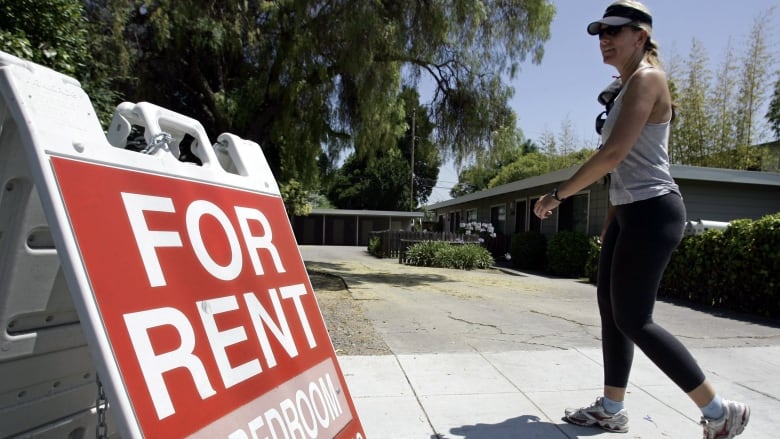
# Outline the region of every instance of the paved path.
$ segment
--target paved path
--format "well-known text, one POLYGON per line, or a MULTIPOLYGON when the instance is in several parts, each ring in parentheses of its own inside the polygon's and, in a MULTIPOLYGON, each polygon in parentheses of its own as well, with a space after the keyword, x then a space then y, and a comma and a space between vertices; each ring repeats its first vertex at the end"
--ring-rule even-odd
MULTIPOLYGON (((470 439, 607 437, 613 434, 566 424, 559 420, 564 407, 588 404, 600 394, 601 366, 598 314, 595 303, 595 286, 577 281, 525 274, 513 275, 495 269, 469 272, 402 266, 396 260, 372 258, 362 247, 300 247, 305 262, 342 277, 394 355, 376 356, 344 356, 338 357, 369 439, 436 438, 465 438, 470 439)), ((758 321, 735 315, 721 315, 659 301, 655 318, 689 347, 723 397, 748 401, 754 410, 750 426, 740 438, 777 438, 777 415, 780 411, 780 331, 776 322, 758 321)), ((638 351, 627 401, 632 421, 628 438, 700 438, 699 409, 638 351)))

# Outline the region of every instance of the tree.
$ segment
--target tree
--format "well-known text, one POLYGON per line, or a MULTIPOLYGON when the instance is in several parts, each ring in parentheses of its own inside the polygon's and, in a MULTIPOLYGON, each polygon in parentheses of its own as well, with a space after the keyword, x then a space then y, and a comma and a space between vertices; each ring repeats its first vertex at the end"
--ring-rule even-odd
MULTIPOLYGON (((768 46, 769 34, 774 28, 771 19, 774 9, 770 10, 757 16, 747 42, 746 49, 740 63, 741 67, 739 85, 736 131, 737 139, 736 145, 738 149, 744 149, 750 147, 759 133, 757 126, 758 109, 762 107, 765 100, 770 69, 774 60, 768 46)), ((743 170, 756 165, 753 163, 743 163, 743 170)))
POLYGON ((456 197, 554 171, 563 168, 583 163, 592 155, 593 151, 589 149, 576 149, 578 141, 573 133, 571 121, 562 123, 561 131, 557 136, 549 130, 542 134, 541 147, 529 139, 523 140, 521 131, 506 129, 495 139, 505 139, 488 152, 478 154, 474 164, 462 170, 459 175, 459 181, 450 192, 451 196, 456 197), (558 145, 567 145, 559 149, 558 145))
POLYGON ((540 142, 540 151, 548 156, 554 156, 558 154, 558 142, 557 137, 554 132, 546 128, 545 128, 540 137, 539 144, 540 142))
POLYGON ((438 175, 441 162, 438 151, 432 140, 433 124, 426 116, 425 108, 419 104, 419 95, 416 90, 406 87, 398 97, 402 109, 407 130, 397 143, 386 151, 360 154, 356 152, 350 155, 344 165, 333 173, 327 195, 336 207, 354 209, 395 210, 412 210, 425 203, 430 195, 438 175))
POLYGON ((677 155, 678 147, 676 143, 677 136, 676 132, 678 124, 678 119, 679 107, 678 103, 680 98, 679 82, 678 77, 682 76, 682 63, 681 58, 676 51, 672 50, 665 61, 665 69, 667 77, 667 81, 669 88, 673 106, 674 118, 671 124, 670 131, 670 135, 668 149, 669 158, 671 163, 680 163, 677 155))
POLYGON ((544 174, 552 171, 550 156, 537 152, 532 152, 522 156, 515 161, 501 168, 495 176, 488 182, 488 187, 493 187, 544 174))
POLYGON ((527 154, 537 152, 539 152, 539 147, 534 141, 529 138, 526 139, 521 142, 521 150, 522 154, 527 154))
POLYGON ((529 56, 538 64, 543 54, 543 44, 549 37, 554 8, 548 1, 458 0, 447 2, 337 0, 331 1, 300 0, 247 2, 218 2, 202 0, 164 0, 130 3, 117 0, 88 0, 90 17, 101 22, 98 28, 120 30, 113 41, 105 41, 101 59, 117 59, 114 85, 121 89, 124 100, 149 101, 198 119, 211 137, 228 130, 260 144, 278 180, 284 182, 294 177, 308 188, 317 186, 322 152, 333 163, 342 153, 353 149, 360 156, 390 149, 406 131, 398 96, 405 72, 409 72, 408 82, 415 86, 422 77, 432 80, 436 88, 428 110, 436 128, 434 142, 441 151, 462 158, 490 144, 492 133, 510 114, 507 103, 512 91, 502 80, 515 74, 519 64, 529 56))
POLYGON ((100 73, 102 66, 91 56, 91 46, 92 36, 88 29, 81 0, 0 0, 0 49, 15 56, 29 60, 75 78, 80 81, 102 118, 103 122, 107 122, 115 105, 115 94, 108 87, 100 73))
POLYGON ((581 142, 574 133, 571 120, 567 117, 561 124, 560 130, 557 135, 551 131, 546 130, 542 133, 541 142, 541 147, 529 140, 525 140, 520 147, 520 154, 508 158, 510 160, 495 167, 495 171, 484 187, 489 188, 540 175, 560 169, 583 163, 592 155, 593 151, 589 149, 581 147, 581 142))
POLYGON ((286 211, 289 217, 298 216, 304 216, 310 214, 312 210, 312 205, 309 199, 308 193, 304 189, 302 185, 296 179, 292 179, 281 185, 280 190, 281 195, 284 202, 286 211))
POLYGON ((707 67, 708 57, 705 50, 700 41, 693 38, 689 58, 685 65, 684 80, 676 83, 682 86, 679 92, 677 103, 678 107, 676 112, 675 127, 672 133, 675 150, 673 155, 677 163, 702 166, 708 155, 712 145, 711 135, 712 125, 706 100, 709 93, 711 74, 707 67))
POLYGON ((403 101, 405 120, 407 129, 404 135, 398 142, 398 147, 401 151, 405 162, 414 164, 410 170, 413 202, 409 209, 414 209, 427 203, 437 180, 442 161, 438 150, 433 140, 434 126, 427 115, 426 108, 419 103, 419 94, 414 88, 404 87, 399 98, 403 101))
POLYGON ((410 190, 409 178, 410 168, 398 149, 393 149, 370 160, 352 153, 334 177, 328 192, 328 197, 336 208, 346 209, 395 210, 410 210, 410 190))
POLYGON ((537 152, 533 152, 522 155, 519 159, 501 168, 497 174, 489 182, 487 186, 489 188, 540 175, 564 168, 584 163, 593 154, 593 150, 583 148, 576 151, 571 151, 567 153, 550 155, 537 152))
POLYGON ((463 168, 459 174, 458 182, 450 191, 451 196, 455 197, 479 191, 488 188, 491 180, 500 172, 502 168, 516 161, 526 152, 536 149, 534 143, 524 139, 521 131, 515 127, 514 115, 509 121, 509 125, 498 128, 494 134, 492 147, 487 150, 477 152, 474 156, 473 163, 469 166, 463 168))
POLYGON ((669 146, 670 160, 674 163, 692 165, 756 170, 761 168, 762 151, 752 146, 763 135, 755 113, 765 103, 768 73, 774 64, 774 55, 768 51, 766 41, 770 40, 769 33, 774 29, 767 22, 775 10, 771 9, 756 19, 745 52, 735 57, 729 43, 713 83, 706 65, 708 59, 700 43, 694 40, 683 74, 679 74, 679 62, 673 59, 672 67, 666 69, 673 100, 678 106, 669 146))
POLYGON ((76 76, 79 71, 84 69, 89 61, 88 34, 84 24, 81 2, 77 0, 1 0, 0 5, 0 39, 4 51, 46 66, 70 76, 76 76))
POLYGON ((735 123, 737 116, 735 101, 736 87, 736 59, 729 41, 721 63, 718 69, 714 88, 708 100, 708 106, 711 110, 713 131, 713 147, 706 163, 708 166, 725 168, 729 166, 729 150, 733 150, 735 143, 735 123))
POLYGON ((465 195, 487 189, 490 179, 494 176, 495 168, 489 169, 479 165, 484 160, 475 160, 474 165, 465 167, 458 172, 458 182, 451 188, 449 193, 451 197, 456 198, 465 195))
POLYGON ((766 117, 774 134, 775 140, 780 140, 780 79, 779 77, 774 86, 774 93, 767 112, 766 117))
POLYGON ((557 153, 561 158, 561 167, 566 167, 573 163, 568 163, 569 154, 577 150, 579 141, 574 131, 573 124, 568 114, 565 119, 561 122, 561 126, 557 140, 558 149, 557 153))

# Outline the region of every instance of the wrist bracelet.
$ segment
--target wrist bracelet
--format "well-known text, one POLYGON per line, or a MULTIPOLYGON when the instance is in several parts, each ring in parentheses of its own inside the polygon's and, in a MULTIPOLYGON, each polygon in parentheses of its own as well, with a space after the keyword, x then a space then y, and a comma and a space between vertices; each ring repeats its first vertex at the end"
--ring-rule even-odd
POLYGON ((556 186, 550 194, 555 200, 559 202, 559 203, 564 201, 566 199, 564 198, 559 198, 558 193, 558 189, 556 186))

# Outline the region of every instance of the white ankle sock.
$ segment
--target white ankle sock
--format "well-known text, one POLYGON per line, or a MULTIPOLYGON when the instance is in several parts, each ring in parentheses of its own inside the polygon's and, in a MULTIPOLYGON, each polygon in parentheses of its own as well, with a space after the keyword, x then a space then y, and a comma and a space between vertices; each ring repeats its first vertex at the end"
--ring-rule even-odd
POLYGON ((610 399, 606 397, 602 397, 602 405, 605 410, 610 414, 614 414, 618 412, 624 408, 624 401, 615 401, 610 399))
POLYGON ((720 419, 724 414, 724 410, 722 398, 717 394, 705 407, 701 407, 701 411, 704 417, 715 420, 716 419, 720 419))

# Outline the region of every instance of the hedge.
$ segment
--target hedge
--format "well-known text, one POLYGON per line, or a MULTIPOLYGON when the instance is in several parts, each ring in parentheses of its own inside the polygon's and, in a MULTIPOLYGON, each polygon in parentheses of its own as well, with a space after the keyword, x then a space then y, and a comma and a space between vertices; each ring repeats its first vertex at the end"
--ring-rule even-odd
POLYGON ((551 274, 569 277, 581 277, 585 274, 585 269, 588 258, 590 245, 589 238, 584 234, 572 231, 561 231, 550 238, 546 252, 548 263, 548 269, 551 274))
POLYGON ((489 251, 483 247, 477 244, 467 244, 455 245, 442 241, 424 241, 413 245, 407 248, 405 262, 407 265, 463 269, 467 270, 474 269, 484 269, 493 266, 494 260, 489 251))
POLYGON ((780 212, 757 220, 735 220, 723 231, 709 231, 700 235, 686 236, 673 255, 662 280, 659 296, 687 300, 701 305, 738 311, 773 318, 780 318, 780 212))
POLYGON ((584 271, 584 275, 590 283, 597 283, 598 270, 599 258, 600 258, 601 242, 599 237, 596 236, 589 238, 588 254, 584 271))
MULTIPOLYGON (((685 236, 674 253, 664 274, 658 296, 684 300, 704 306, 738 311, 771 318, 780 318, 780 212, 757 220, 733 220, 725 230, 712 230, 699 235, 685 236)), ((585 276, 592 282, 596 283, 600 248, 598 239, 571 232, 560 232, 548 241, 540 232, 521 232, 512 237, 510 251, 512 263, 520 269, 547 270, 554 274, 577 277, 585 276)), ((452 245, 442 242, 424 242, 410 247, 407 252, 411 265, 435 266, 454 268, 487 268, 495 262, 489 252, 478 245, 452 245)))
POLYGON ((514 235, 511 240, 509 251, 513 265, 521 269, 540 270, 545 269, 547 265, 546 254, 547 241, 545 236, 538 232, 534 231, 526 231, 514 235))

